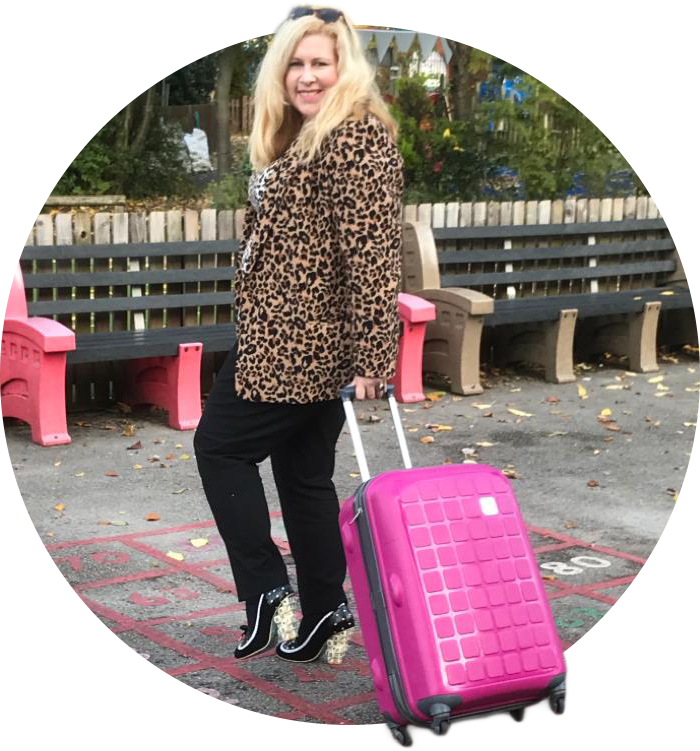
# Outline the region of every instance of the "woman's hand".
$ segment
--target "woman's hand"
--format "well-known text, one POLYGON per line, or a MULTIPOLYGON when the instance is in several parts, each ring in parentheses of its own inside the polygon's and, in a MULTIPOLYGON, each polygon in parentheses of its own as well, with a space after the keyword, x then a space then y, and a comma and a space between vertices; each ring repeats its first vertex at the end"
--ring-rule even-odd
POLYGON ((355 386, 355 398, 359 400, 380 398, 384 394, 386 387, 386 379, 382 378, 376 378, 359 376, 355 376, 351 385, 355 386))

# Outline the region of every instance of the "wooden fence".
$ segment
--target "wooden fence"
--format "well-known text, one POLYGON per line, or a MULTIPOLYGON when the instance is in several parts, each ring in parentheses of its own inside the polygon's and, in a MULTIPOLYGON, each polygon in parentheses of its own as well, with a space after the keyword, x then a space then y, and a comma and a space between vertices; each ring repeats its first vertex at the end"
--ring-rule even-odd
MULTIPOLYGON (((198 241, 234 239, 242 232, 243 210, 175 210, 145 213, 93 213, 83 210, 39 216, 27 239, 27 245, 118 244, 133 242, 192 242, 192 252, 177 258, 179 268, 231 267, 233 259, 232 253, 206 253, 197 246, 198 241)), ((409 205, 404 207, 404 219, 424 221, 435 227, 553 224, 581 222, 612 221, 634 218, 658 218, 659 212, 651 197, 530 201, 458 203, 409 205)), ((69 367, 67 396, 70 409, 95 406, 103 404, 105 393, 110 399, 113 391, 96 382, 107 377, 104 369, 81 364, 69 367), (85 380, 93 385, 86 389, 85 380)), ((206 324, 232 321, 232 304, 213 307, 202 307, 194 313, 188 312, 186 322, 166 311, 151 310, 144 325, 151 327, 206 324)), ((133 321, 130 316, 74 314, 60 321, 77 332, 118 330, 133 327, 133 321)), ((116 268, 117 262, 129 268, 129 259, 90 258, 71 262, 57 260, 28 263, 40 264, 44 272, 86 271, 116 268)), ((33 291, 33 299, 76 299, 76 290, 66 287, 33 291)), ((207 392, 221 357, 210 353, 203 358, 202 389, 207 392)), ((192 292, 231 292, 231 281, 193 283, 192 292)), ((109 296, 111 292, 109 288, 92 288, 90 296, 109 296)), ((162 284, 156 289, 143 288, 143 294, 163 294, 162 284)), ((146 258, 145 269, 152 268, 146 258)))

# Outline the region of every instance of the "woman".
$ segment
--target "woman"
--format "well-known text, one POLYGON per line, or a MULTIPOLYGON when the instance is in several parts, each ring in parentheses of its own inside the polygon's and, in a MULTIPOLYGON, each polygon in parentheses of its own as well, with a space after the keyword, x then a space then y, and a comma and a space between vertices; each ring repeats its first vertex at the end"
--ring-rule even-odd
POLYGON ((338 525, 339 504, 333 483, 335 446, 345 419, 338 390, 352 381, 359 399, 379 397, 394 370, 398 339, 397 298, 400 274, 402 164, 395 142, 396 126, 379 94, 357 36, 344 14, 336 9, 295 8, 276 33, 260 68, 255 91, 255 116, 250 141, 253 169, 241 243, 243 250, 236 270, 237 342, 218 374, 193 442, 206 496, 230 558, 239 601, 245 601, 247 620, 235 657, 246 658, 271 647, 277 630, 282 639, 276 654, 289 661, 311 661, 325 650, 328 661, 342 661, 353 621, 343 589, 346 567, 338 525), (291 552, 295 562, 302 618, 297 635, 289 600, 292 593, 284 561, 270 537, 269 513, 257 465, 269 455, 291 552))

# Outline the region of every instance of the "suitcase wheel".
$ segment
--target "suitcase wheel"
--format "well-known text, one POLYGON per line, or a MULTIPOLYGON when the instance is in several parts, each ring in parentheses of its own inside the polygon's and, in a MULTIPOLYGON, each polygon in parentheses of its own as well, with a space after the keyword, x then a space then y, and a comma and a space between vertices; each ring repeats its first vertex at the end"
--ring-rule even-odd
POLYGON ((431 729, 438 735, 445 735, 449 728, 450 723, 449 719, 435 719, 431 725, 431 729))
POLYGON ((391 725, 390 730, 392 735, 401 745, 406 747, 412 745, 412 739, 409 734, 406 726, 391 725))
POLYGON ((549 698, 549 703, 552 710, 556 714, 563 714, 565 709, 565 694, 552 694, 549 698))
POLYGON ((515 721, 520 722, 523 720, 525 711, 524 707, 523 707, 510 711, 510 715, 515 721))

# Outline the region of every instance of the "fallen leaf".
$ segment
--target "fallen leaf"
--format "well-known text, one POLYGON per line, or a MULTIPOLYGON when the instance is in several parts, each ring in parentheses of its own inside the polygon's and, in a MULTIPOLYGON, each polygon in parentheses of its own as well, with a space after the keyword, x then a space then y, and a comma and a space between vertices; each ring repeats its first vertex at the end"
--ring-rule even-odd
POLYGON ((577 528, 577 524, 573 522, 569 521, 565 523, 565 528, 569 529, 573 529, 577 528))
POLYGON ((61 461, 57 461, 52 465, 55 467, 59 467, 61 465, 61 461))
POLYGON ((553 575, 544 575, 541 578, 544 580, 551 581, 555 581, 559 578, 553 575))
POLYGON ((672 296, 675 294, 673 290, 666 290, 662 292, 659 294, 662 296, 672 296))
POLYGON ((669 387, 668 387, 661 383, 658 383, 656 388, 658 392, 666 392, 670 390, 669 387))
POLYGON ((675 489, 671 488, 667 488, 666 491, 666 493, 672 496, 677 496, 677 492, 675 489))
POLYGON ((508 411, 512 414, 516 416, 523 417, 530 417, 534 415, 514 408, 508 408, 508 411))
POLYGON ((516 387, 518 388, 514 388, 510 389, 510 393, 518 393, 522 391, 521 387, 516 387))
POLYGON ((190 539, 190 543, 193 547, 198 548, 202 547, 208 544, 209 542, 208 538, 193 538, 195 539, 190 539))
POLYGON ((187 491, 189 489, 187 488, 182 488, 172 492, 174 493, 172 494, 181 494, 187 491))
POLYGON ((453 429, 451 425, 435 424, 426 424, 425 427, 435 432, 451 431, 453 429))
POLYGON ((174 454, 170 453, 163 458, 167 461, 171 461, 175 459, 174 454))
POLYGON ((116 407, 123 413, 131 413, 133 408, 129 405, 121 402, 117 402, 116 407))
POLYGON ((138 450, 142 448, 142 444, 140 440, 135 443, 127 447, 127 450, 138 450))
POLYGON ((83 471, 82 471, 74 474, 75 477, 81 477, 85 476, 86 473, 83 471))
POLYGON ((178 561, 183 561, 185 556, 181 553, 173 551, 167 551, 166 556, 178 561))
POLYGON ((685 427, 696 427, 696 423, 694 422, 685 422, 683 423, 685 427))
POLYGON ((556 431, 549 433, 547 437, 551 437, 562 436, 566 435, 569 433, 566 431, 556 431))
POLYGON ((181 460, 185 461, 190 459, 192 457, 188 454, 186 453, 182 453, 184 454, 181 454, 180 459, 181 460))
POLYGON ((175 446, 175 448, 179 449, 183 448, 183 445, 179 443, 178 442, 175 446))
POLYGON ((134 436, 136 432, 136 426, 133 424, 128 424, 125 428, 122 433, 123 436, 130 437, 134 436))
POLYGON ((160 457, 158 455, 154 455, 150 457, 149 457, 148 461, 151 462, 158 462, 160 461, 160 457))
POLYGON ((658 375, 647 379, 647 382, 653 384, 659 383, 664 380, 664 376, 662 375, 658 375))
POLYGON ((433 436, 424 436, 420 438, 420 442, 423 444, 427 444, 432 443, 436 440, 433 436))
POLYGON ((134 470, 138 470, 143 469, 143 465, 139 464, 134 464, 133 467, 134 470))
POLYGON ((468 457, 472 457, 477 455, 477 451, 472 448, 468 447, 466 448, 462 448, 461 451, 463 455, 468 457))
POLYGON ((111 470, 106 472, 105 471, 104 475, 110 477, 116 477, 120 476, 114 471, 111 470))
POLYGON ((124 520, 113 520, 109 522, 110 525, 119 526, 128 526, 128 522, 124 520))
POLYGON ((349 473, 349 476, 354 479, 360 477, 360 474, 358 473, 349 473))
POLYGON ((590 480, 587 482, 587 486, 592 488, 597 487, 599 487, 599 485, 598 481, 594 480, 590 480))
POLYGON ((502 472, 507 478, 512 479, 518 479, 518 476, 515 470, 507 468, 502 470, 502 472))
POLYGON ((156 513, 150 513, 145 516, 145 520, 148 521, 158 521, 162 518, 156 513))
POLYGON ((82 421, 76 421, 75 420, 74 425, 81 427, 92 427, 92 425, 93 424, 82 421))
POLYGON ((621 390, 630 387, 622 384, 609 384, 605 386, 605 389, 610 390, 621 390))
POLYGON ((615 432, 619 432, 621 429, 619 425, 615 422, 611 421, 609 422, 604 423, 604 426, 607 430, 615 432))
POLYGON ((446 392, 442 391, 435 391, 426 393, 426 399, 432 402, 438 401, 445 396, 446 392))
POLYGON ((700 391, 700 387, 696 387, 686 387, 685 390, 687 392, 696 392, 700 391))
MULTIPOLYGON (((370 414, 372 415, 369 415, 366 421, 370 423, 377 423, 381 422, 381 418, 374 414, 370 414)), ((187 457, 185 458, 189 458, 189 456, 185 454, 180 458, 182 458, 187 457)))
POLYGON ((473 407, 480 410, 490 409, 493 405, 492 404, 474 403, 474 402, 470 404, 473 407))
POLYGON ((412 433, 414 432, 418 432, 419 428, 408 428, 407 431, 412 433))
POLYGON ((476 446, 481 447, 491 447, 497 445, 497 444, 486 441, 482 441, 484 442, 478 442, 477 441, 476 446))
POLYGON ((65 504, 61 502, 54 506, 55 510, 61 512, 65 510, 65 504))
POLYGON ((578 394, 579 398, 584 399, 588 398, 588 394, 586 388, 580 384, 577 384, 577 386, 578 394))
POLYGON ((111 423, 105 423, 101 425, 98 427, 102 430, 106 430, 110 431, 118 429, 117 428, 117 426, 111 423))
POLYGON ((561 400, 558 397, 554 396, 549 396, 545 401, 549 403, 560 403, 561 400))
POLYGON ((599 417, 609 417, 612 415, 612 411, 608 408, 605 408, 600 412, 599 417))

